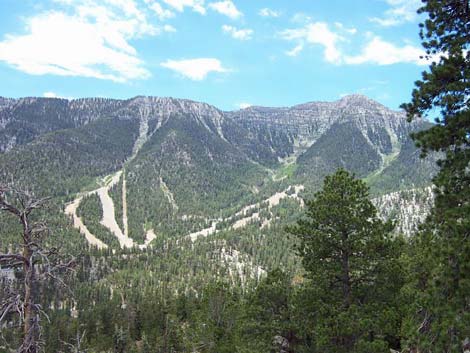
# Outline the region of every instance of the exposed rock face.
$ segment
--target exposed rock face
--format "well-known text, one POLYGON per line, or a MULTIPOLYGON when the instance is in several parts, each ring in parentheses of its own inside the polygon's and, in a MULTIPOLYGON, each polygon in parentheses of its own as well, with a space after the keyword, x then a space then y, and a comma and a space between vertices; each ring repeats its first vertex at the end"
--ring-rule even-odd
POLYGON ((193 114, 198 117, 209 116, 219 122, 222 118, 222 113, 215 108, 203 103, 198 103, 186 100, 179 100, 170 98, 138 97, 128 100, 118 100, 102 98, 87 98, 71 100, 52 98, 37 98, 30 97, 17 99, 0 98, 0 152, 8 151, 17 144, 23 144, 32 141, 35 137, 48 132, 70 128, 74 128, 85 125, 100 118, 109 118, 116 117, 133 119, 151 116, 154 120, 159 120, 160 124, 172 114, 180 112, 193 114))
POLYGON ((470 353, 470 338, 467 337, 462 343, 462 348, 464 353, 470 353))
POLYGON ((294 151, 301 152, 308 148, 334 124, 352 121, 358 126, 365 139, 381 154, 389 154, 397 144, 407 138, 410 131, 422 125, 423 121, 417 120, 411 124, 407 123, 404 113, 393 111, 364 96, 358 95, 351 95, 334 102, 315 102, 303 104, 288 108, 251 107, 243 110, 225 113, 208 104, 182 99, 155 97, 137 97, 127 100, 118 100, 102 98, 88 98, 72 100, 49 98, 24 98, 16 99, 0 98, 0 152, 7 151, 15 145, 29 142, 40 134, 61 129, 79 127, 102 117, 139 118, 148 118, 153 128, 162 126, 170 116, 177 114, 191 115, 207 128, 233 143, 247 143, 248 136, 241 138, 242 133, 233 131, 245 127, 252 136, 262 140, 278 157, 284 157, 294 151))
POLYGON ((381 196, 372 200, 373 202, 379 210, 380 217, 386 220, 391 220, 396 222, 397 224, 395 231, 408 236, 412 235, 417 230, 419 225, 425 220, 433 205, 434 201, 434 196, 432 187, 428 187, 423 189, 415 189, 395 192, 381 196))
POLYGON ((250 107, 239 111, 226 113, 230 117, 255 135, 262 136, 263 144, 268 146, 278 159, 285 161, 295 159, 298 167, 295 173, 305 184, 318 185, 325 176, 332 173, 340 167, 355 173, 357 177, 365 178, 374 174, 383 174, 384 178, 380 181, 376 178, 371 181, 375 192, 388 191, 426 185, 435 170, 433 158, 424 161, 419 159, 419 153, 410 138, 410 132, 428 128, 431 124, 421 119, 415 119, 412 123, 408 123, 404 112, 394 111, 362 95, 351 95, 334 102, 313 102, 285 108, 250 107))
POLYGON ((273 131, 283 131, 289 135, 291 141, 295 141, 296 151, 301 152, 310 146, 334 124, 352 121, 359 127, 362 134, 377 151, 384 154, 391 153, 395 145, 408 137, 410 131, 417 128, 424 123, 419 118, 411 124, 407 123, 405 113, 393 111, 378 103, 362 95, 351 95, 334 102, 314 102, 283 108, 269 108, 253 106, 239 111, 226 113, 239 121, 244 125, 255 129, 266 125, 273 131))
MULTIPOLYGON (((77 192, 86 182, 85 178, 93 178, 117 172, 126 164, 129 195, 137 195, 129 201, 131 211, 147 206, 173 216, 177 213, 214 217, 221 210, 252 202, 252 190, 262 190, 270 181, 283 182, 285 178, 290 185, 303 184, 308 191, 320 187, 323 177, 340 168, 344 168, 369 181, 376 194, 428 185, 432 174, 432 163, 422 162, 409 136, 410 132, 427 127, 428 123, 418 119, 409 125, 403 112, 393 111, 364 96, 351 95, 334 102, 313 102, 285 108, 252 107, 234 112, 223 112, 209 104, 182 99, 141 96, 126 100, 88 98, 72 100, 51 98, 24 98, 16 99, 0 98, 0 156, 3 164, 0 170, 0 178, 30 185, 32 179, 47 180, 53 175, 61 175, 58 186, 38 191, 51 195, 55 192, 62 196, 77 192), (31 161, 23 166, 18 161, 31 161)), ((404 198, 401 194, 390 194, 377 201, 385 211, 384 217, 403 220, 401 231, 409 234, 426 211, 426 204, 421 208, 421 200, 404 198)), ((153 215, 147 215, 137 223, 142 224, 153 215)))
POLYGON ((279 335, 276 335, 273 339, 273 345, 275 348, 275 352, 278 353, 288 353, 289 351, 289 342, 286 338, 279 335))
POLYGON ((12 99, 1 98, 0 103, 0 153, 7 151, 17 145, 21 145, 33 141, 36 137, 46 133, 59 130, 79 127, 99 118, 110 116, 113 111, 122 105, 122 101, 109 99, 97 98, 71 100, 51 98, 42 98, 26 97, 28 98, 12 99))

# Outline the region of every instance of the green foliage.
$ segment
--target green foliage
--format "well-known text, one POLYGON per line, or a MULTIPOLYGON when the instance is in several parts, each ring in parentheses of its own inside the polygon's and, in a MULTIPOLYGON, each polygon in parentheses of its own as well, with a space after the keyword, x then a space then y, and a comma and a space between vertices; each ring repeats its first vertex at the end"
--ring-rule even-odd
POLYGON ((16 188, 25 189, 32 189, 38 196, 59 197, 66 198, 82 190, 95 182, 97 177, 112 173, 121 167, 126 159, 132 153, 133 143, 138 133, 138 126, 134 120, 102 119, 76 129, 58 131, 43 135, 29 144, 18 147, 5 154, 0 154, 0 179, 2 183, 13 184, 16 188))
MULTIPOLYGON (((399 245, 389 239, 387 226, 373 217, 364 221, 359 213, 352 218, 367 229, 368 242, 356 244, 359 256, 354 259, 352 277, 368 274, 368 281, 352 286, 353 299, 348 309, 343 309, 340 290, 329 299, 323 286, 330 277, 314 271, 313 262, 303 261, 309 273, 305 276, 300 259, 292 249, 301 239, 286 236, 285 225, 294 223, 303 211, 296 199, 286 198, 271 208, 262 200, 294 184, 305 183, 307 194, 318 188, 323 177, 341 165, 366 176, 382 167, 379 152, 391 156, 395 146, 384 128, 360 130, 355 124, 337 123, 295 162, 294 148, 297 135, 261 122, 254 125, 240 119, 222 121, 221 135, 210 118, 186 112, 173 113, 161 120, 159 107, 152 107, 146 142, 134 158, 129 160, 139 131, 138 106, 131 101, 98 101, 82 111, 80 106, 87 101, 74 101, 65 109, 63 103, 46 107, 48 100, 16 113, 23 126, 42 121, 44 126, 31 125, 31 132, 18 127, 18 144, 0 156, 0 182, 30 187, 36 193, 53 197, 47 219, 52 231, 51 244, 62 246, 77 256, 80 261, 71 287, 73 296, 45 283, 41 285, 42 306, 52 321, 45 324, 46 352, 68 351, 64 342, 74 342, 78 333, 85 332, 83 346, 89 352, 271 352, 286 340, 290 352, 334 352, 335 337, 355 337, 355 352, 377 352, 396 345, 401 316, 396 289, 401 285, 401 270, 396 261, 399 245), (121 169, 127 180, 127 199, 130 236, 139 243, 144 241, 145 230, 153 228, 158 236, 149 249, 120 249, 115 237, 100 223, 102 211, 98 196, 94 193, 84 198, 77 212, 90 231, 110 246, 108 250, 99 251, 88 246, 63 212, 64 204, 81 191, 97 189, 97 180, 121 169), (262 202, 244 215, 259 212, 261 218, 240 229, 229 229, 242 215, 220 223, 218 233, 192 242, 185 235, 210 226, 214 219, 226 219, 246 205, 262 202), (291 164, 282 166, 276 158, 288 156, 291 164), (338 139, 349 142, 336 148, 338 139), (383 230, 384 240, 378 237, 379 229, 383 230), (315 287, 312 277, 320 279, 315 287)), ((417 150, 406 140, 410 129, 404 127, 399 130, 401 153, 377 177, 377 190, 392 190, 416 183, 427 183, 430 177, 414 174, 417 159, 409 159, 417 150)), ((15 225, 1 217, 0 247, 7 252, 11 249, 15 225)), ((109 192, 114 201, 117 221, 122 228, 122 180, 109 192)), ((7 144, 19 123, 14 121, 5 136, 0 136, 0 145, 7 144)), ((319 262, 329 274, 337 275, 337 268, 329 268, 327 262, 319 262)), ((11 343, 18 337, 2 330, 1 334, 11 343)), ((371 205, 362 200, 365 210, 372 211, 371 205)), ((355 191, 365 188, 352 183, 355 191)))
POLYGON ((352 122, 336 123, 324 134, 303 154, 299 158, 300 167, 296 173, 301 174, 313 175, 313 181, 317 183, 322 180, 325 176, 334 172, 339 168, 343 168, 349 171, 356 173, 360 176, 364 176, 376 169, 380 166, 381 158, 376 150, 366 139, 362 134, 357 125, 352 122))
POLYGON ((296 328, 293 312, 295 307, 293 304, 293 295, 294 289, 290 282, 290 277, 281 270, 277 269, 270 272, 264 280, 259 284, 254 292, 248 296, 246 304, 241 318, 240 329, 241 338, 245 348, 244 352, 270 352, 273 348, 273 339, 277 336, 282 337, 292 344, 294 344, 296 328))
POLYGON ((407 289, 409 294, 416 298, 408 316, 406 334, 410 336, 408 344, 411 348, 426 352, 462 352, 464 343, 470 336, 470 317, 468 306, 470 299, 470 245, 468 239, 468 230, 470 226, 470 173, 469 169, 470 157, 470 107, 469 103, 470 81, 470 3, 466 1, 441 1, 432 0, 425 2, 420 12, 429 15, 424 23, 420 35, 428 55, 440 55, 416 83, 411 102, 403 105, 411 119, 416 115, 425 115, 438 110, 440 114, 432 128, 413 135, 425 156, 430 151, 442 151, 446 157, 439 162, 440 169, 434 180, 436 187, 436 196, 435 205, 425 225, 414 239, 410 260, 410 283, 407 289))
POLYGON ((266 175, 262 168, 248 160, 228 143, 199 124, 191 116, 175 115, 166 125, 157 130, 126 170, 128 194, 129 229, 132 237, 141 238, 143 233, 142 224, 150 223, 159 231, 168 234, 181 234, 182 229, 189 234, 191 228, 206 223, 205 218, 217 218, 221 209, 240 207, 254 199, 251 189, 254 185, 261 186, 266 175), (198 225, 193 218, 190 223, 182 221, 182 215, 192 215, 203 220, 198 225), (169 197, 173 198, 175 205, 171 205, 169 197), (171 196, 164 194, 171 191, 171 196), (165 182, 166 188, 161 184, 165 182))
MULTIPOLYGON (((436 174, 436 168, 435 164, 437 157, 435 154, 431 155, 425 160, 421 159, 419 151, 415 146, 412 140, 408 139, 402 145, 399 153, 384 169, 365 178, 365 180, 370 187, 372 194, 377 195, 400 190, 404 190, 412 188, 421 187, 429 185, 429 178, 436 174)), ((432 124, 423 123, 421 128, 429 128, 432 124)))
POLYGON ((401 317, 392 308, 398 309, 397 295, 402 283, 399 260, 401 241, 391 237, 392 224, 382 222, 377 216, 377 211, 370 201, 367 186, 342 169, 325 178, 323 190, 315 194, 314 199, 307 202, 307 219, 300 220, 297 226, 290 228, 290 232, 299 238, 298 251, 311 283, 311 298, 316 314, 312 324, 312 335, 318 352, 387 352, 390 346, 389 337, 397 338, 401 317))
POLYGON ((99 222, 102 220, 103 214, 101 202, 97 194, 93 194, 83 197, 82 201, 79 206, 77 210, 77 216, 81 218, 84 224, 92 234, 109 246, 116 248, 120 247, 119 243, 116 237, 104 226, 99 222))

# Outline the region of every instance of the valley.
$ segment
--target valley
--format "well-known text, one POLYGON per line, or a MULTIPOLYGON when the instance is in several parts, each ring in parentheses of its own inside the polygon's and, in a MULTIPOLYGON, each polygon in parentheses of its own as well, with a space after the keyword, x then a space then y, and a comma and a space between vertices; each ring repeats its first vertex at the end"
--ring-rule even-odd
MULTIPOLYGON (((395 233, 410 237, 425 218, 433 203, 431 183, 436 155, 422 161, 408 134, 430 126, 426 121, 418 120, 410 124, 402 112, 395 112, 364 96, 352 95, 333 102, 313 102, 285 108, 252 107, 232 112, 224 112, 205 103, 170 98, 142 97, 120 100, 94 98, 74 100, 35 98, 8 100, 0 106, 0 166, 0 183, 25 190, 38 197, 50 197, 50 205, 43 215, 51 228, 49 241, 65 252, 78 256, 79 267, 74 284, 77 297, 72 300, 60 295, 60 310, 53 310, 54 315, 73 316, 77 322, 98 323, 93 332, 100 332, 107 319, 87 320, 110 307, 117 313, 133 314, 134 307, 139 307, 156 297, 164 300, 175 293, 204 300, 200 295, 217 283, 247 294, 268 278, 271 271, 282 270, 300 284, 305 280, 301 262, 295 249, 296 242, 285 229, 304 217, 306 203, 321 189, 324 177, 340 168, 346 169, 368 183, 371 199, 381 219, 396 222, 395 233), (21 138, 11 133, 19 123, 26 133, 21 138)), ((16 228, 12 220, 0 214, 2 224, 0 248, 11 249, 15 247, 16 228)), ((100 341, 103 332, 89 338, 95 347, 110 345, 100 341)), ((112 319, 124 328, 127 321, 112 319)), ((49 293, 47 300, 58 300, 55 294, 49 293)), ((131 318, 128 323, 138 322, 131 318)))
POLYGON ((470 353, 470 0, 287 1, 211 0, 72 0, 14 1, 0 1, 2 32, 0 43, 0 240, 0 353, 470 353))
MULTIPOLYGON (((288 198, 301 204, 319 188, 323 177, 338 168, 346 168, 370 183, 372 198, 404 190, 417 190, 428 185, 433 168, 433 160, 424 161, 419 159, 408 134, 427 126, 426 122, 418 120, 410 124, 402 113, 392 111, 364 96, 352 95, 335 102, 313 102, 287 108, 252 107, 232 112, 223 112, 207 104, 170 98, 138 97, 123 101, 104 99, 65 100, 32 98, 6 101, 0 108, 0 117, 4 124, 0 134, 0 145, 5 147, 0 161, 4 167, 1 172, 2 181, 15 180, 18 186, 27 185, 37 194, 68 200, 64 212, 71 217, 73 226, 82 233, 89 244, 105 250, 110 245, 87 228, 86 222, 101 223, 108 235, 116 238, 120 248, 146 247, 156 235, 163 234, 167 237, 197 239, 223 231, 236 230, 258 222, 263 229, 277 221, 271 209, 277 209, 281 200, 288 198), (82 200, 95 194, 101 210, 99 218, 84 220, 77 216, 82 200), (27 121, 28 139, 11 138, 9 125, 27 121), (42 182, 51 171, 61 176, 54 189, 42 182), (13 161, 33 159, 21 166, 21 173, 13 161), (34 126, 38 119, 45 119, 40 130, 34 126), (42 165, 36 165, 34 160, 43 160, 42 165), (70 161, 70 166, 62 165, 63 161, 70 161), (68 125, 66 130, 53 130, 68 125), (55 152, 47 152, 48 148, 54 148, 55 152)), ((403 218, 414 219, 411 210, 403 218)), ((390 210, 394 206, 389 202, 384 207, 390 210)), ((406 227, 408 234, 415 226, 406 227)))

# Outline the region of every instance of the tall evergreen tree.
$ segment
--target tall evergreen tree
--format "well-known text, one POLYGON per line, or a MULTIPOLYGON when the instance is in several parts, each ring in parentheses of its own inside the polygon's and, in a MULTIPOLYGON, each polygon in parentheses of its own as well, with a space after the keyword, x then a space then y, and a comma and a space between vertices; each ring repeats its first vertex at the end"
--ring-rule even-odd
POLYGON ((470 337, 470 164, 470 2, 466 0, 426 0, 419 12, 429 16, 421 25, 420 35, 428 57, 435 59, 427 71, 423 72, 422 79, 416 82, 416 87, 413 91, 411 102, 402 106, 407 112, 411 120, 415 115, 427 116, 439 112, 435 126, 413 136, 425 155, 429 151, 440 151, 445 156, 439 163, 440 171, 434 179, 436 196, 435 205, 424 227, 413 241, 411 283, 413 296, 417 298, 409 317, 407 334, 411 336, 409 344, 413 348, 423 352, 462 352, 470 337))
POLYGON ((396 310, 398 295, 401 285, 401 271, 398 260, 399 252, 399 241, 392 238, 392 223, 385 223, 378 218, 376 209, 369 199, 368 189, 364 182, 356 179, 345 170, 339 170, 334 174, 325 178, 323 189, 315 195, 314 199, 307 202, 307 219, 299 221, 297 225, 289 230, 299 238, 298 252, 311 281, 309 300, 316 302, 307 306, 314 308, 315 312, 312 328, 313 339, 316 352, 388 352, 399 329, 400 316, 396 310))

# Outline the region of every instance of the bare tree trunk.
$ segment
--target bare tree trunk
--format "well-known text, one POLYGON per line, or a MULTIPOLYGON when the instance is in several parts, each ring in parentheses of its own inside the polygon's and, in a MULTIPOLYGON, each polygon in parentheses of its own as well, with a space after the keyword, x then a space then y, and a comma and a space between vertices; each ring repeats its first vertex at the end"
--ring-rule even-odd
POLYGON ((32 247, 33 246, 32 233, 28 220, 28 215, 24 212, 21 216, 21 220, 23 229, 23 256, 25 260, 23 264, 24 274, 24 316, 23 339, 23 344, 20 348, 19 353, 37 353, 38 337, 38 329, 37 316, 35 304, 35 291, 36 283, 35 268, 33 256, 34 253, 32 247))
POLYGON ((43 236, 47 234, 48 228, 44 223, 30 223, 31 212, 44 207, 45 199, 35 199, 27 193, 0 186, 0 211, 5 211, 17 217, 22 227, 22 252, 15 254, 0 254, 0 264, 12 268, 23 268, 22 289, 12 293, 6 298, 0 298, 0 322, 6 318, 9 313, 17 313, 22 327, 22 343, 16 353, 38 353, 40 349, 40 337, 38 291, 37 293, 38 282, 42 277, 56 279, 60 272, 72 268, 74 264, 74 259, 64 264, 56 257, 58 251, 54 248, 47 250, 42 247, 43 236), (36 274, 35 261, 41 261, 45 266, 42 273, 36 274), (7 197, 7 191, 12 201, 11 203, 7 197))
POLYGON ((24 256, 27 260, 24 265, 25 280, 24 281, 25 286, 24 309, 24 327, 23 334, 25 343, 22 348, 21 353, 36 353, 37 351, 36 347, 38 336, 37 317, 34 303, 35 293, 35 272, 34 265, 32 262, 32 251, 26 245, 23 252, 24 256))

